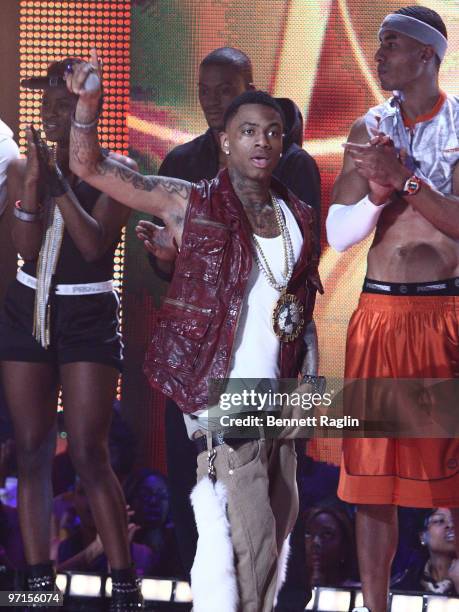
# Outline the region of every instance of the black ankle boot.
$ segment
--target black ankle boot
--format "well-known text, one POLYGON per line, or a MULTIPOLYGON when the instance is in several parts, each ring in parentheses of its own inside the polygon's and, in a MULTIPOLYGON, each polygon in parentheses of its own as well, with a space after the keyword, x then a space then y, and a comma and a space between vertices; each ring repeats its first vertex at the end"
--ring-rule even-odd
POLYGON ((55 572, 53 562, 48 562, 28 566, 27 571, 27 586, 29 591, 46 591, 50 592, 55 590, 55 572))
POLYGON ((144 610, 144 601, 141 593, 140 582, 136 576, 134 567, 126 569, 118 570, 112 569, 111 573, 112 583, 112 591, 110 607, 110 612, 129 612, 135 610, 144 610))
MULTIPOLYGON (((52 562, 37 564, 27 566, 27 590, 31 592, 53 592, 58 591, 55 582, 55 570, 52 562)), ((25 610, 40 608, 42 612, 50 611, 54 608, 43 607, 43 604, 40 606, 32 604, 25 610)))

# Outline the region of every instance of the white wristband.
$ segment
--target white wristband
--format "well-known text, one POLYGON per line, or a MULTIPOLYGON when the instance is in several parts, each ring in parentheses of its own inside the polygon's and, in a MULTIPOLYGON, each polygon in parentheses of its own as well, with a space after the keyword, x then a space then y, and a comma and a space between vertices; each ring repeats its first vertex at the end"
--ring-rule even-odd
POLYGON ((326 221, 327 242, 336 250, 340 252, 344 251, 350 247, 368 237, 375 228, 380 215, 383 209, 389 204, 390 200, 379 206, 372 203, 367 195, 354 205, 331 204, 326 221))

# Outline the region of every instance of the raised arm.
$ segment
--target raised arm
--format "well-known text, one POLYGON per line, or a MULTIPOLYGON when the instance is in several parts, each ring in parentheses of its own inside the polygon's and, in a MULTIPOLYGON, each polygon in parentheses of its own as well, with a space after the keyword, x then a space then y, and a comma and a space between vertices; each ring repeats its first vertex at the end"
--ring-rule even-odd
MULTIPOLYGON (((100 195, 91 213, 87 212, 81 205, 77 197, 72 189, 68 189, 61 197, 56 198, 57 204, 63 216, 66 228, 84 259, 89 262, 98 261, 119 237, 121 230, 128 220, 131 210, 105 194, 100 195)), ((120 155, 117 160, 128 167, 136 167, 135 162, 120 155)))
POLYGON ((67 76, 67 85, 70 91, 79 96, 71 131, 70 148, 70 167, 73 172, 98 189, 130 208, 154 215, 162 219, 180 245, 182 229, 191 189, 191 184, 185 181, 165 177, 145 176, 102 154, 98 140, 97 127, 98 110, 102 93, 98 58, 94 50, 91 53, 90 62, 76 65, 73 73, 67 76))

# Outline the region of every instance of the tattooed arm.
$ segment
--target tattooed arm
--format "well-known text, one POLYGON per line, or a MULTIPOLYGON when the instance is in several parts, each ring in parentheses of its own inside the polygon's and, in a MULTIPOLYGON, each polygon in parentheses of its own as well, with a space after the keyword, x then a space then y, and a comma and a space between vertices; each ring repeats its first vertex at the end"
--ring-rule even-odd
POLYGON ((185 213, 190 194, 191 184, 183 180, 152 176, 144 176, 114 160, 103 155, 100 148, 95 120, 97 116, 101 94, 100 66, 94 49, 89 63, 81 63, 75 66, 72 74, 67 75, 67 88, 79 97, 75 113, 75 121, 72 126, 70 144, 70 169, 87 182, 126 206, 161 218, 180 246, 185 213), (94 123, 93 127, 87 126, 94 123))

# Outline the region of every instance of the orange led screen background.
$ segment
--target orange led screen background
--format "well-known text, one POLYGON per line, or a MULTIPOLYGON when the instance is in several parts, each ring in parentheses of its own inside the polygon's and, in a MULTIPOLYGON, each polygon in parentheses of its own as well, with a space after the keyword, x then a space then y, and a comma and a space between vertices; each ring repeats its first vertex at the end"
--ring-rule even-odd
MULTIPOLYGON (((131 109, 128 121, 131 151, 145 172, 154 172, 169 149, 203 132, 207 127, 198 103, 196 78, 199 62, 210 50, 227 45, 240 48, 252 58, 256 86, 278 96, 293 98, 305 117, 305 148, 317 159, 322 175, 322 218, 324 222, 330 202, 330 190, 341 164, 342 154, 341 143, 345 141, 352 122, 369 108, 381 102, 388 94, 380 90, 373 57, 377 44, 378 27, 386 13, 401 7, 401 2, 349 0, 173 0, 164 1, 133 1, 132 20, 131 109)), ((323 231, 321 273, 326 293, 317 301, 316 316, 320 338, 322 374, 342 375, 346 326, 360 290, 365 270, 365 258, 369 240, 341 255, 327 248, 323 231)), ((125 302, 128 312, 126 327, 129 353, 133 359, 127 364, 127 372, 135 382, 136 393, 143 384, 140 368, 159 294, 165 288, 148 267, 141 245, 137 243, 132 229, 138 217, 134 216, 130 224, 127 252, 127 272, 125 302)), ((441 84, 446 91, 456 94, 459 81, 459 13, 457 2, 434 0, 427 4, 439 12, 447 24, 449 36, 449 51, 441 68, 441 84)), ((325 460, 339 461, 339 442, 322 440, 309 445, 313 454, 325 460)), ((161 460, 162 444, 153 433, 163 426, 160 410, 153 410, 151 428, 155 462, 161 460)), ((161 409, 161 400, 144 387, 142 399, 146 404, 161 409)), ((125 390, 133 401, 134 391, 125 390)))

